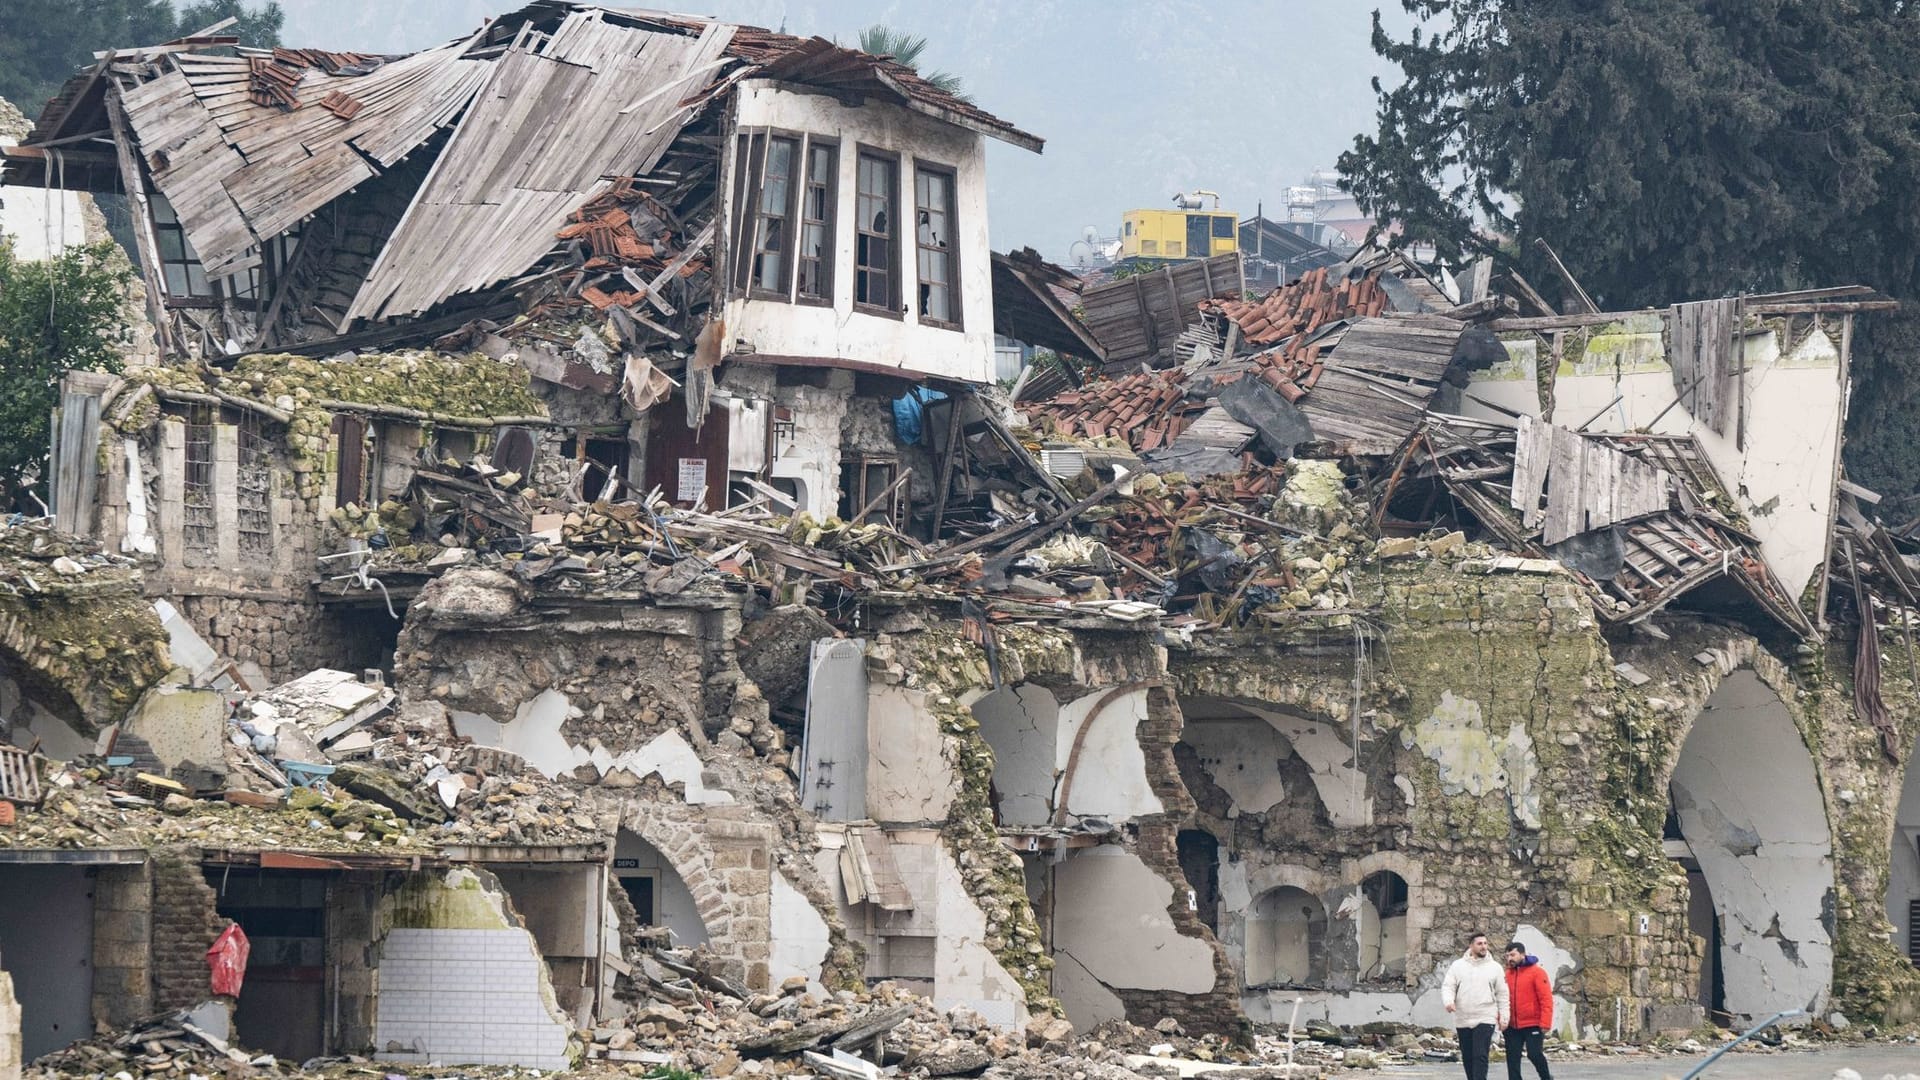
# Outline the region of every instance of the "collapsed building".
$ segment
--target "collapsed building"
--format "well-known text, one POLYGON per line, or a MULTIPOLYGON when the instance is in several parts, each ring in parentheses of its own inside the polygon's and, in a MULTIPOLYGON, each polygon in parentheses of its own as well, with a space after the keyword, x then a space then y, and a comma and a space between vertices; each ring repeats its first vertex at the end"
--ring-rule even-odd
POLYGON ((1518 937, 1547 961, 1567 1030, 1617 1039, 1798 1010, 1902 1022, 1920 1013, 1920 771, 1914 771, 1914 525, 1884 522, 1839 464, 1854 318, 1892 303, 1860 286, 1614 312, 1553 312, 1525 281, 1479 264, 1454 277, 1371 248, 1252 297, 1234 255, 1088 287, 1033 255, 988 247, 983 142, 1042 143, 883 57, 749 27, 546 0, 412 56, 239 48, 217 34, 111 53, 69 82, 5 159, 9 182, 123 194, 138 209, 135 240, 163 362, 65 380, 52 455, 52 520, 0 532, 0 795, 18 810, 0 830, 0 958, 15 981, 28 1057, 208 998, 206 952, 230 923, 251 939, 232 1040, 294 1060, 330 1055, 548 1066, 621 1050, 595 1030, 652 1024, 646 1001, 718 986, 742 1001, 794 982, 845 991, 890 982, 1012 1030, 1062 1014, 1082 1031, 1113 1020, 1240 1035, 1249 1023, 1445 1025, 1437 984, 1474 931, 1518 937), (1055 351, 1004 396, 988 386, 995 332, 1055 351))

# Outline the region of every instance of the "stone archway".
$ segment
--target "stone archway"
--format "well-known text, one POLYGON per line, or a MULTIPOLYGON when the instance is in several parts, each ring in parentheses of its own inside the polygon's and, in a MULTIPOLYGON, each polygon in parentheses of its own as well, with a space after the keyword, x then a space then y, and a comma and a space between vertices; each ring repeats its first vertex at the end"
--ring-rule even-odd
POLYGON ((1818 1014, 1829 998, 1832 983, 1835 888, 1832 840, 1815 762, 1785 701, 1757 672, 1745 666, 1727 675, 1710 695, 1682 744, 1668 785, 1682 852, 1676 852, 1695 882, 1697 907, 1719 947, 1708 959, 1701 999, 1725 1022, 1751 1022, 1791 1008, 1818 1014))
POLYGON ((1249 988, 1261 985, 1325 987, 1328 974, 1328 959, 1326 943, 1327 917, 1325 908, 1318 897, 1298 887, 1282 886, 1269 890, 1256 898, 1247 915, 1244 976, 1249 988))

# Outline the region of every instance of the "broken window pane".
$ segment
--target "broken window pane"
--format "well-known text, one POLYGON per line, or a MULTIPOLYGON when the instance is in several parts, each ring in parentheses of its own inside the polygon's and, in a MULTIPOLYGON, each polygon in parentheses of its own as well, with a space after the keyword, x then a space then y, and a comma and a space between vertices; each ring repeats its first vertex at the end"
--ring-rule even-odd
POLYGON ((788 254, 791 244, 794 159, 797 153, 797 140, 777 137, 768 140, 756 208, 756 229, 753 249, 752 288, 785 295, 788 254))
POLYGON ((897 184, 897 162, 868 153, 862 153, 858 159, 856 211, 856 263, 855 304, 894 310, 895 304, 893 288, 895 217, 893 205, 897 184))
POLYGON ((923 167, 916 169, 916 241, 918 256, 919 302, 918 313, 923 320, 951 324, 959 323, 954 267, 953 220, 953 177, 951 173, 923 167))
POLYGON ((833 230, 834 194, 837 165, 837 149, 833 144, 810 141, 807 152, 807 166, 801 216, 801 241, 798 257, 798 293, 801 297, 826 300, 832 297, 833 230))

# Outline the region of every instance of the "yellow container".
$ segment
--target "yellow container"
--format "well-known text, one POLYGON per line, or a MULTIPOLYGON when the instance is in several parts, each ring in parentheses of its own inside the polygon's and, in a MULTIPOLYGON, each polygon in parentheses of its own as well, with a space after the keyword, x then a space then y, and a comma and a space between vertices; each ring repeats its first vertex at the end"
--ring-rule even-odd
POLYGON ((1121 241, 1121 258, 1176 260, 1205 258, 1237 251, 1238 222, 1237 215, 1216 210, 1206 211, 1135 209, 1124 213, 1121 241))

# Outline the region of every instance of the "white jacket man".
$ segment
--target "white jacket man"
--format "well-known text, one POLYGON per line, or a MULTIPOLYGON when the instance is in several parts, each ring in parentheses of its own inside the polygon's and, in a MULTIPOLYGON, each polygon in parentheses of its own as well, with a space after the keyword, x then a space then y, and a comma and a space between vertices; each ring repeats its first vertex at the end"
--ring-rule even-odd
POLYGON ((1504 965, 1490 954, 1489 944, 1484 934, 1475 934, 1465 955, 1451 964, 1443 981, 1443 1005, 1453 1017, 1467 1080, 1486 1080, 1494 1032, 1510 1024, 1510 998, 1504 965))
POLYGON ((1509 992, 1503 964, 1492 956, 1484 937, 1476 937, 1468 952, 1451 964, 1443 981, 1443 1004, 1453 1016, 1455 1027, 1469 1028, 1488 1023, 1500 1029, 1507 1026, 1510 1014, 1509 992))

